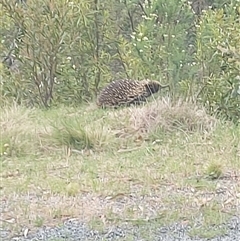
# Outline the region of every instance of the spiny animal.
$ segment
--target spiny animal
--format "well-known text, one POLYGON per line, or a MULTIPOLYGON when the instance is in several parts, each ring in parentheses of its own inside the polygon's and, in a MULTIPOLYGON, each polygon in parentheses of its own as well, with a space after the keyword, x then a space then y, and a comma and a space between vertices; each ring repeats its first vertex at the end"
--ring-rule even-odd
POLYGON ((122 80, 114 81, 112 82, 103 89, 100 93, 97 100, 97 105, 103 107, 116 107, 122 105, 139 104, 142 102, 146 101, 146 99, 163 88, 169 87, 169 85, 162 85, 158 82, 156 81, 152 81, 147 79, 142 81, 131 80, 125 79, 127 80, 122 80))

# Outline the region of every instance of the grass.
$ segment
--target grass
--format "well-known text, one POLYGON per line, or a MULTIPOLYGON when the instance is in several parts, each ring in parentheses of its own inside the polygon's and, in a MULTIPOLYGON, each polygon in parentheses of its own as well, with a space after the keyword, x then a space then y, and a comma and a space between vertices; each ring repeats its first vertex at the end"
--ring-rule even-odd
POLYGON ((0 117, 1 131, 0 150, 1 166, 0 175, 1 179, 0 188, 1 200, 5 207, 0 222, 15 233, 24 225, 32 229, 44 225, 53 225, 71 217, 77 217, 87 222, 95 228, 102 229, 112 223, 130 222, 134 225, 144 223, 143 233, 149 234, 148 226, 170 224, 176 221, 192 224, 197 220, 201 223, 201 227, 192 229, 190 235, 197 236, 212 237, 225 231, 211 228, 239 212, 238 208, 240 185, 238 181, 240 168, 240 128, 230 123, 223 123, 208 115, 203 108, 183 101, 173 102, 169 99, 160 99, 143 106, 124 108, 117 110, 101 110, 92 105, 75 108, 71 107, 59 107, 48 110, 30 109, 15 105, 2 107, 0 117))
POLYGON ((212 179, 216 179, 221 177, 222 173, 223 173, 221 164, 219 163, 217 163, 213 162, 212 164, 211 162, 207 168, 206 172, 207 176, 211 178, 212 179))

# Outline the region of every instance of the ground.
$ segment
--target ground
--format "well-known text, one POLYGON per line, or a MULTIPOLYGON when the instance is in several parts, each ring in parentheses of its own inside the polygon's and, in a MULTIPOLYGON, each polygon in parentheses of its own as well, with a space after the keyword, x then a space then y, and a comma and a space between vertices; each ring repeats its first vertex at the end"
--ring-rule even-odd
POLYGON ((189 229, 189 235, 209 238, 225 233, 225 228, 211 228, 225 222, 235 215, 240 215, 240 184, 239 180, 240 164, 240 127, 208 115, 204 109, 193 104, 182 101, 175 102, 166 98, 150 101, 143 106, 123 108, 116 110, 110 109, 102 110, 93 105, 78 107, 58 107, 47 110, 29 109, 15 104, 3 107, 0 115, 1 133, 0 151, 1 157, 1 226, 6 230, 10 230, 7 240, 25 230, 32 234, 42 226, 54 226, 75 217, 96 230, 103 230, 112 225, 119 225, 127 222, 134 226, 151 222, 155 225, 170 225, 176 222, 191 226, 197 221, 201 227, 189 229))

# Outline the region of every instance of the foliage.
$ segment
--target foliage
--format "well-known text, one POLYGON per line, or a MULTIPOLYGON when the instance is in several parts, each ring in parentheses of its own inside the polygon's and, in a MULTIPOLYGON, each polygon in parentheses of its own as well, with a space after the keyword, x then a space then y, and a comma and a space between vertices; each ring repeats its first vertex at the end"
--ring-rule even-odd
POLYGON ((76 104, 94 99, 100 89, 109 81, 119 78, 126 78, 138 79, 149 78, 170 84, 173 96, 185 95, 188 99, 194 99, 206 105, 211 113, 220 115, 237 122, 240 116, 239 57, 239 20, 240 8, 237 0, 224 5, 221 0, 211 1, 198 1, 172 0, 167 2, 163 0, 145 1, 102 1, 96 0, 72 1, 66 0, 50 1, 46 0, 21 2, 2 0, 1 19, 4 23, 1 29, 2 36, 1 49, 4 54, 3 58, 8 70, 1 68, 1 79, 2 99, 13 99, 19 103, 24 102, 31 106, 38 105, 48 106, 62 103, 67 104, 76 104))
POLYGON ((191 57, 188 55, 187 36, 186 32, 193 18, 189 5, 182 2, 176 3, 176 1, 170 1, 167 5, 165 1, 158 0, 147 4, 139 3, 143 11, 142 20, 134 30, 131 35, 132 41, 131 41, 133 50, 131 52, 133 56, 139 60, 134 66, 128 66, 136 68, 129 68, 135 72, 134 76, 146 77, 158 79, 164 78, 168 83, 176 83, 179 79, 185 75, 184 70, 188 62, 191 57), (178 74, 182 72, 181 76, 178 74))
POLYGON ((240 51, 239 53, 240 45, 239 39, 240 33, 240 24, 239 19, 240 9, 239 4, 235 3, 214 11, 211 10, 204 13, 197 27, 197 41, 196 64, 199 68, 198 77, 197 82, 188 81, 182 82, 182 84, 191 88, 195 85, 196 96, 197 100, 205 104, 210 112, 218 114, 225 118, 238 122, 240 117, 240 51))
MULTIPOLYGON (((43 0, 44 1, 35 1, 28 3, 26 7, 19 4, 14 5, 13 2, 5 1, 3 5, 6 11, 11 17, 15 23, 18 23, 18 28, 22 30, 21 41, 15 50, 17 57, 21 62, 20 74, 19 78, 24 79, 23 90, 31 104, 38 103, 48 107, 53 99, 53 88, 55 88, 55 93, 64 92, 66 88, 70 88, 78 98, 81 98, 81 91, 77 86, 76 79, 69 84, 71 75, 66 76, 65 73, 72 70, 75 71, 75 66, 67 60, 72 59, 68 55, 72 45, 79 44, 80 39, 78 25, 79 17, 84 6, 76 6, 64 1, 59 1, 55 3, 43 0)), ((79 51, 74 54, 78 55, 79 51)), ((83 90, 87 91, 87 87, 83 90)), ((72 98, 71 95, 67 97, 72 98)))
POLYGON ((23 4, 4 0, 2 3, 4 15, 3 20, 7 19, 17 35, 10 29, 5 29, 12 37, 12 41, 4 38, 5 48, 11 51, 11 56, 18 60, 18 74, 10 73, 12 81, 8 83, 8 77, 2 82, 4 95, 13 97, 20 101, 27 100, 29 105, 40 105, 48 106, 55 103, 78 103, 94 97, 100 88, 112 79, 125 77, 139 79, 150 77, 156 79, 165 78, 166 82, 177 82, 183 76, 187 77, 191 74, 185 69, 192 56, 188 55, 187 36, 186 32, 194 16, 189 5, 184 1, 171 0, 168 4, 161 0, 151 2, 123 1, 116 2, 102 1, 71 1, 66 0, 50 1, 45 0, 28 2, 23 4), (10 46, 12 42, 17 44, 10 46))

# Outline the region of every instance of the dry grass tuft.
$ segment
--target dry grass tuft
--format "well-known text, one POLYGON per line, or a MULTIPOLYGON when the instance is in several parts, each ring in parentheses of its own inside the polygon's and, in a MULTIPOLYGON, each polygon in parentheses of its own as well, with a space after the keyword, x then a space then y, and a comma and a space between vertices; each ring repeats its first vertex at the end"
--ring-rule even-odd
POLYGON ((138 131, 145 132, 149 133, 159 128, 166 132, 170 132, 178 130, 183 131, 190 132, 194 132, 198 131, 203 132, 207 132, 213 130, 217 123, 217 121, 214 117, 210 116, 206 113, 205 109, 196 105, 196 104, 180 100, 174 102, 169 98, 163 98, 155 101, 147 105, 140 108, 136 107, 130 109, 130 120, 132 128, 138 131))
POLYGON ((21 108, 16 104, 15 104, 3 109, 1 109, 0 120, 0 124, 1 130, 8 131, 10 131, 14 129, 14 127, 18 127, 17 128, 20 132, 21 130, 24 131, 26 130, 26 126, 29 126, 29 116, 31 113, 31 109, 26 109, 22 107, 21 108))
POLYGON ((33 114, 33 110, 21 107, 16 104, 14 104, 1 110, 0 121, 1 134, 0 145, 0 155, 11 156, 15 156, 28 155, 30 151, 36 150, 36 146, 39 146, 38 140, 36 137, 38 134, 36 130, 37 124, 35 120, 37 118, 33 114))

